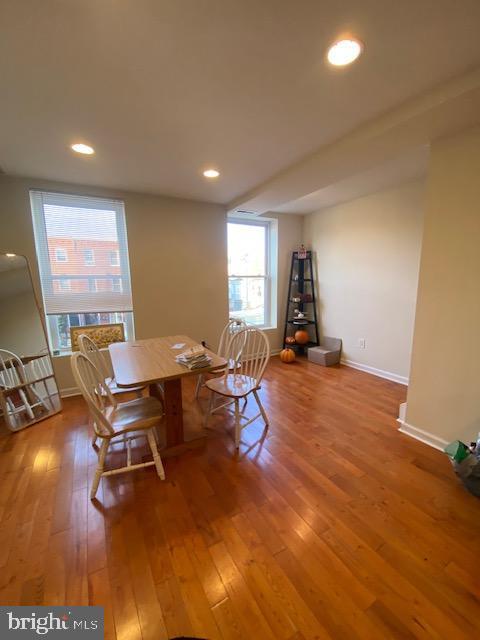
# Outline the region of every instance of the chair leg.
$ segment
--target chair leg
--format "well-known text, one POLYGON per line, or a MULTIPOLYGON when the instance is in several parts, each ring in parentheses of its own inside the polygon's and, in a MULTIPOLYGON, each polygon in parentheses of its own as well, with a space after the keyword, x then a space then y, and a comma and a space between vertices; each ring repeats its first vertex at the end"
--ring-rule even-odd
POLYGON ((205 420, 205 428, 208 428, 208 423, 210 415, 212 411, 214 396, 214 391, 211 390, 210 392, 209 405, 206 413, 205 420))
POLYGON ((240 421, 240 417, 239 402, 238 398, 235 398, 235 446, 237 450, 239 449, 240 441, 241 428, 240 421))
POLYGON ((147 433, 147 437, 148 441, 153 457, 158 476, 163 480, 165 480, 165 474, 163 464, 160 455, 159 455, 156 441, 153 429, 150 429, 147 433))
POLYGON ((98 456, 98 463, 91 489, 90 495, 90 499, 94 499, 96 495, 102 473, 103 473, 105 461, 106 456, 109 445, 109 440, 104 438, 103 437, 98 456))
POLYGON ((253 393, 265 423, 265 425, 268 429, 269 424, 268 417, 264 408, 260 400, 257 390, 254 390, 253 393))
POLYGON ((201 387, 202 387, 204 382, 204 378, 203 374, 199 374, 197 378, 196 386, 195 391, 195 399, 198 399, 200 393, 201 387))

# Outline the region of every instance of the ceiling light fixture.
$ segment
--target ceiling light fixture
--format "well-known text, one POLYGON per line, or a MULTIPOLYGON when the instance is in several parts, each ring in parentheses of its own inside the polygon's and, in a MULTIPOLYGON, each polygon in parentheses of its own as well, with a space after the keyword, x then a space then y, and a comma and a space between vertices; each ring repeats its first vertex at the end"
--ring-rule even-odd
POLYGON ((328 49, 327 58, 329 63, 335 66, 344 66, 350 64, 356 60, 360 55, 362 53, 363 47, 362 43, 356 39, 349 38, 347 39, 343 39, 336 42, 328 49))
POLYGON ((76 143, 71 145, 71 149, 75 152, 81 154, 87 155, 91 155, 95 153, 94 149, 90 146, 82 143, 76 143))
POLYGON ((215 178, 219 177, 220 174, 218 170, 214 169, 208 169, 204 171, 203 172, 204 177, 212 179, 215 178))
POLYGON ((6 253, 6 255, 5 253, 6 257, 11 258, 16 257, 16 254, 12 253, 6 253))

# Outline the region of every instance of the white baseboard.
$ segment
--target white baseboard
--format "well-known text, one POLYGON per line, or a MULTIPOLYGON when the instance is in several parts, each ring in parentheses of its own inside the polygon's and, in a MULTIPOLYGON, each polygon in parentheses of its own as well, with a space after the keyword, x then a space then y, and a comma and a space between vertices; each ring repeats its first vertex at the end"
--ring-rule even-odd
POLYGON ((60 389, 60 396, 61 398, 65 398, 80 395, 80 390, 76 387, 72 387, 68 388, 60 389))
POLYGON ((407 386, 409 381, 407 377, 401 376, 397 374, 379 369, 366 365, 342 358, 341 360, 341 364, 370 374, 379 377, 407 386))
POLYGON ((401 423, 405 422, 407 406, 407 403, 405 402, 403 403, 401 403, 399 407, 399 412, 398 421, 401 423))
POLYGON ((399 418, 397 421, 400 424, 399 431, 434 448, 442 452, 449 442, 432 434, 409 424, 399 418))

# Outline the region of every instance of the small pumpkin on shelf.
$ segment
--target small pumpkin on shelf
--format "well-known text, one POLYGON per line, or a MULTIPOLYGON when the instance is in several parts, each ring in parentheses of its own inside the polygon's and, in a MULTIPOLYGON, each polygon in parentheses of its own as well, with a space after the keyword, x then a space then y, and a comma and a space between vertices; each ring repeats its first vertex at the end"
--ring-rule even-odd
POLYGON ((287 336, 285 339, 285 343, 291 345, 297 344, 294 336, 287 336))
POLYGON ((309 335, 307 331, 303 329, 300 329, 295 332, 295 339, 298 344, 301 345, 308 343, 309 339, 309 335))
POLYGON ((281 361, 285 363, 290 363, 294 361, 295 359, 295 353, 292 349, 288 348, 286 348, 281 351, 280 356, 281 361))

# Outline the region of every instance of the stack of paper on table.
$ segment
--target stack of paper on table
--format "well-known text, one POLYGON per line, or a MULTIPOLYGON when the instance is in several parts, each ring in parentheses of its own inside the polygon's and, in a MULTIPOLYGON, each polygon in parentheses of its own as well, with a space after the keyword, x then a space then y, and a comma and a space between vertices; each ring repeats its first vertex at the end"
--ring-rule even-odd
POLYGON ((204 347, 198 345, 187 350, 177 356, 176 357, 176 361, 191 370, 205 367, 209 365, 212 359, 208 356, 204 347))

